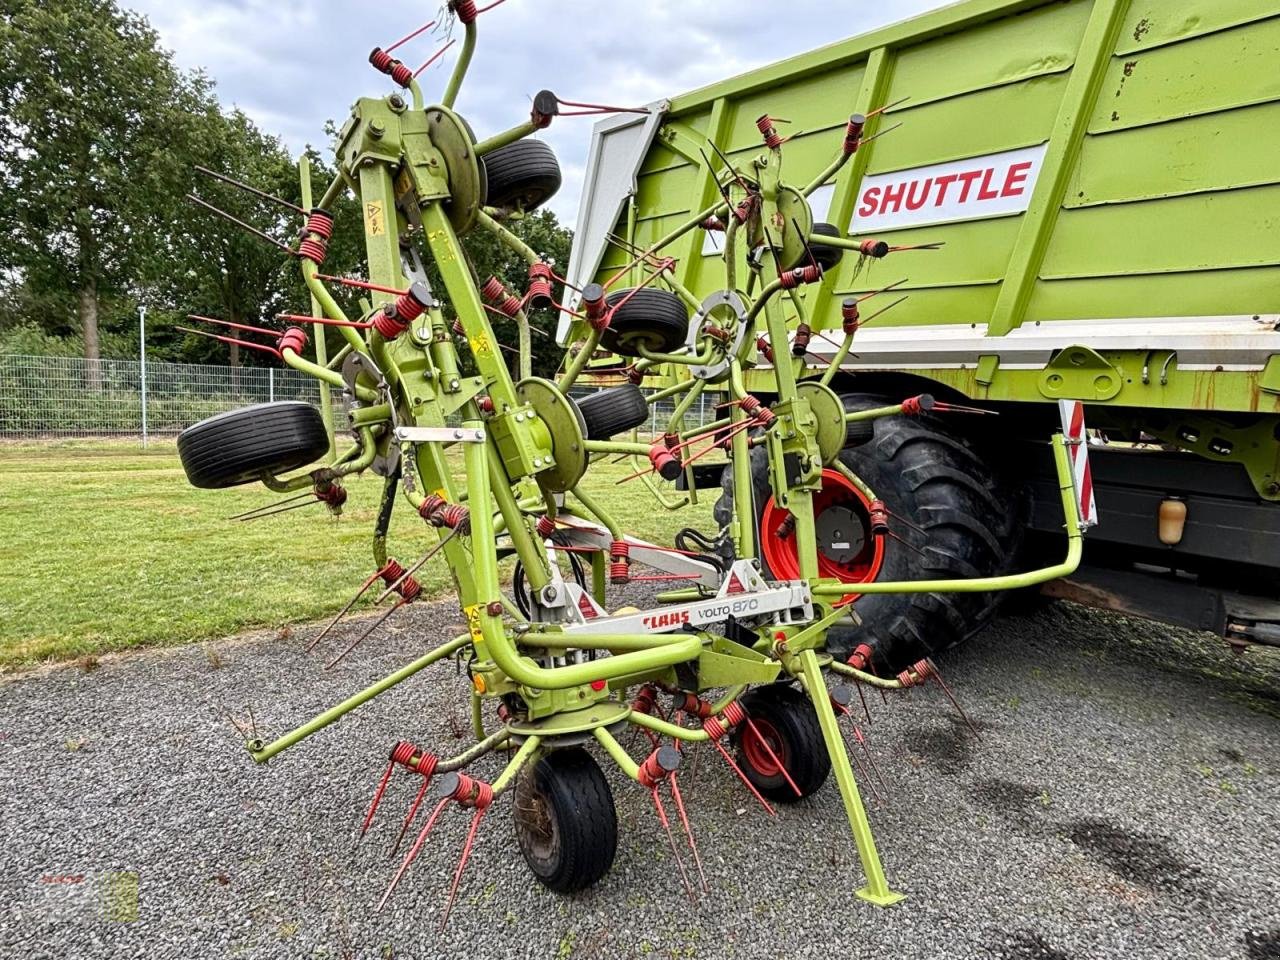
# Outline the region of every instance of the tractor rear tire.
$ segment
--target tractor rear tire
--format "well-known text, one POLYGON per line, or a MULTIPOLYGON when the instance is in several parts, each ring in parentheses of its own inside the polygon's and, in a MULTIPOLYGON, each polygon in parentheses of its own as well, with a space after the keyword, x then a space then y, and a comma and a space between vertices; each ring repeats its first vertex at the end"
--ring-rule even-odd
POLYGON ((741 769, 761 794, 769 800, 781 803, 793 803, 809 796, 819 789, 829 776, 831 763, 814 707, 805 694, 788 684, 772 684, 751 689, 740 699, 755 730, 745 722, 734 728, 734 741, 741 769), (756 737, 756 732, 764 739, 799 791, 799 796, 756 737))
POLYGON ((492 151, 482 158, 482 167, 487 179, 486 205, 494 207, 518 208, 527 213, 535 210, 558 192, 562 182, 562 175, 558 161, 550 145, 541 140, 522 139, 492 151))
POLYGON ((528 866, 540 883, 552 891, 569 894, 589 887, 601 879, 611 868, 617 849, 617 817, 609 784, 591 755, 578 746, 552 750, 516 780, 514 802, 514 820, 518 844, 528 866))
MULTIPOLYGON (((864 480, 889 509, 891 530, 915 548, 888 537, 870 537, 866 500, 834 470, 824 471, 824 492, 815 495, 821 572, 847 582, 991 577, 1013 572, 1026 508, 1020 490, 1005 482, 977 446, 935 415, 884 417, 870 422, 871 439, 843 450, 840 459, 864 480), (829 541, 824 552, 823 530, 829 541)), ((964 641, 985 626, 996 612, 1002 593, 930 593, 926 594, 868 594, 851 601, 862 624, 844 622, 828 631, 827 650, 843 661, 863 642, 872 648, 877 671, 894 671, 964 641)), ((766 575, 783 580, 799 575, 794 553, 776 533, 786 514, 773 504, 764 449, 756 449, 750 456, 758 543, 766 575)), ((732 471, 726 468, 714 516, 723 531, 733 518, 732 471)), ((847 410, 861 410, 893 403, 886 397, 849 393, 842 397, 847 410)), ((732 559, 732 544, 725 536, 721 554, 732 559)))
POLYGON ((649 409, 644 394, 638 386, 633 384, 624 385, 600 391, 573 401, 580 412, 585 425, 585 438, 589 440, 606 440, 623 433, 628 432, 645 423, 649 416, 649 409))
POLYGON ((278 401, 244 407, 210 417, 182 431, 177 438, 178 452, 188 480, 195 488, 218 489, 259 481, 264 474, 279 475, 314 462, 329 450, 329 438, 319 411, 308 403, 297 401, 278 401))
POLYGON ((634 290, 628 289, 611 294, 606 301, 609 308, 617 307, 608 326, 601 335, 601 346, 622 356, 638 356, 637 348, 641 346, 652 352, 672 352, 684 344, 689 329, 689 312, 684 302, 675 294, 665 290, 646 287, 634 290))

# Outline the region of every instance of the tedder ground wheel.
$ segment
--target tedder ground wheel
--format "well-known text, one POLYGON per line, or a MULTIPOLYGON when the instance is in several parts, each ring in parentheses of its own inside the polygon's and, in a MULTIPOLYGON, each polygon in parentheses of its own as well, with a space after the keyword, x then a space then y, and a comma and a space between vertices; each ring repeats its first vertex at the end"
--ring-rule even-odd
MULTIPOLYGON (((810 240, 810 247, 814 260, 823 268, 824 272, 828 272, 836 267, 842 258, 843 252, 841 248, 810 240)), ((830 223, 818 222, 813 225, 812 235, 819 235, 835 237, 840 237, 840 230, 830 223)))
POLYGON ((562 893, 576 892, 594 884, 610 870, 617 848, 617 818, 610 787, 598 765, 587 752, 578 746, 553 750, 519 778, 515 787, 514 819, 518 843, 525 860, 537 879, 550 890, 562 893))
POLYGON ((487 179, 486 204, 495 207, 519 208, 525 212, 534 211, 558 192, 562 181, 561 170, 552 148, 543 141, 522 139, 488 153, 482 160, 487 179))
POLYGON ((307 403, 298 401, 278 401, 245 407, 212 416, 182 431, 177 438, 178 452, 189 482, 195 487, 209 489, 222 488, 258 481, 263 474, 278 475, 311 463, 325 455, 329 448, 329 440, 319 411, 307 403))
POLYGON ((814 793, 828 778, 831 764, 815 711, 807 696, 789 684, 772 684, 751 690, 740 699, 749 716, 752 725, 740 724, 733 732, 741 769, 765 798, 782 803, 795 802, 814 793), (799 791, 799 796, 778 767, 779 762, 799 791))
POLYGON ((584 436, 589 440, 605 440, 643 425, 649 417, 649 409, 644 394, 638 386, 633 384, 625 384, 618 387, 602 390, 574 401, 581 414, 585 427, 584 436))
POLYGON ((651 352, 671 352, 684 344, 689 328, 689 312, 683 301, 675 294, 665 290, 645 287, 636 290, 624 289, 609 295, 606 302, 610 308, 617 308, 601 337, 601 346, 622 356, 638 356, 638 348, 642 346, 651 352))
MULTIPOLYGON (((965 578, 1001 575, 1013 571, 1022 528, 1025 501, 1019 488, 1005 482, 978 446, 935 416, 881 418, 850 432, 841 460, 865 480, 890 511, 890 529, 913 547, 886 536, 871 537, 866 498, 836 470, 824 470, 822 491, 813 495, 820 575, 848 582, 965 578)), ((853 589, 848 597, 863 622, 858 627, 846 620, 828 632, 828 650, 845 660, 857 645, 867 643, 874 652, 877 671, 896 670, 967 639, 992 619, 1001 593, 903 594, 858 595, 853 589)), ((751 463, 759 550, 769 575, 781 580, 799 576, 799 565, 794 538, 777 535, 789 513, 773 501, 763 449, 752 451, 751 463)), ((724 530, 733 516, 732 472, 726 468, 714 516, 724 530)), ((849 411, 887 405, 899 401, 869 394, 847 394, 842 398, 849 411)), ((732 547, 726 536, 723 552, 730 555, 732 547)))

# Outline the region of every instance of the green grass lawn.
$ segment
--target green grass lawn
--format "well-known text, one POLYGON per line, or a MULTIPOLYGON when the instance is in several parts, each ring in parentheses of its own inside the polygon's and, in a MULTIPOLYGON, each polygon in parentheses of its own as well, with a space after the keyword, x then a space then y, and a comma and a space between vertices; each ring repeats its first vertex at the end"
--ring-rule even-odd
MULTIPOLYGON (((65 442, 0 446, 0 666, 69 658, 144 645, 165 645, 226 636, 242 630, 317 619, 337 610, 372 570, 371 533, 382 481, 374 475, 351 480, 343 516, 332 520, 319 505, 252 523, 230 522, 226 517, 280 498, 258 484, 219 491, 196 490, 186 482, 172 443, 160 443, 143 452, 136 444, 65 442)), ((632 468, 601 463, 593 467, 586 486, 630 533, 668 545, 675 530, 689 524, 708 531, 715 491, 703 491, 700 504, 674 513, 661 510, 639 481, 615 486, 632 468)), ((390 552, 407 564, 424 552, 436 536, 400 501, 390 529, 390 552)), ((442 557, 429 563, 420 578, 428 595, 443 596, 453 589, 442 557)))

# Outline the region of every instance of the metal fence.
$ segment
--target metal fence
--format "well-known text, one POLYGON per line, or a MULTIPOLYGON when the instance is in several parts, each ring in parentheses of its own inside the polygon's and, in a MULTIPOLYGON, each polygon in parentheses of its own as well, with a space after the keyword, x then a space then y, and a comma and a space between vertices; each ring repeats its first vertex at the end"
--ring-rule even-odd
MULTIPOLYGON (((300 400, 318 405, 321 397, 316 379, 288 368, 233 367, 148 361, 145 366, 145 392, 142 364, 135 360, 86 360, 82 358, 0 355, 0 439, 21 439, 94 437, 137 438, 144 443, 147 436, 172 436, 188 426, 211 415, 245 405, 276 400, 300 400)), ((686 423, 691 426, 715 419, 715 397, 703 396, 690 409, 686 423)), ((648 431, 661 432, 672 409, 671 400, 654 403, 648 431)), ((334 390, 335 425, 347 422, 340 391, 334 390)), ((588 388, 572 390, 573 396, 593 392, 588 388)))
POLYGON ((82 358, 0 355, 0 438, 85 437, 144 437, 148 435, 173 435, 198 420, 235 407, 273 400, 295 399, 319 404, 318 381, 290 369, 183 364, 150 361, 146 363, 144 394, 141 362, 133 360, 86 360, 82 358))

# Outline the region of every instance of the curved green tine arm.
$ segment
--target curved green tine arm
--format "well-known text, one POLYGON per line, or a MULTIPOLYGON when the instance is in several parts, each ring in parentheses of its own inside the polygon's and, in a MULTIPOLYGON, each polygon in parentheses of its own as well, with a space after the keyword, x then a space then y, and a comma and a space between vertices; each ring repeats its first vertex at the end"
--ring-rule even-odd
MULTIPOLYGON (((541 263, 541 257, 518 236, 508 229, 504 225, 482 210, 477 210, 477 221, 494 235, 506 246, 530 264, 541 263)), ((476 151, 482 154, 478 146, 476 151)))
POLYGON ((376 450, 371 427, 366 426, 359 429, 359 444, 348 451, 337 461, 327 467, 324 467, 288 478, 277 478, 269 474, 264 474, 258 479, 270 489, 277 492, 292 492, 313 486, 317 481, 317 474, 321 480, 336 479, 365 470, 371 465, 376 456, 376 450))
MULTIPOLYGON (((673 397, 689 390, 696 384, 702 382, 690 379, 675 384, 669 387, 664 388, 651 394, 646 397, 647 402, 651 405, 656 402, 673 397)), ((645 361, 640 361, 640 363, 645 363, 645 361)), ((647 365, 644 369, 648 369, 647 365)))
POLYGON ((709 734, 701 728, 686 728, 652 716, 633 711, 628 718, 630 722, 663 735, 672 737, 689 742, 701 742, 709 740, 709 734))
POLYGON ((838 458, 833 462, 832 467, 846 479, 869 501, 874 501, 878 499, 874 492, 866 482, 838 458))
MULTIPOLYGON (((315 363, 302 356, 291 349, 285 348, 282 352, 282 357, 288 365, 315 378, 344 390, 346 385, 342 377, 338 372, 315 363)), ((367 387, 357 386, 356 394, 359 399, 366 402, 376 402, 379 396, 378 392, 367 387)))
POLYGON ((533 134, 538 129, 531 119, 477 143, 476 148, 477 156, 482 157, 492 152, 533 134))
POLYGON ((628 777, 637 781, 639 777, 639 766, 627 752, 625 748, 603 727, 596 727, 592 732, 595 738, 610 757, 628 777))
MULTIPOLYGON (((301 265, 304 278, 307 286, 312 295, 320 305, 325 315, 331 319, 347 321, 348 317, 318 277, 318 265, 308 258, 301 258, 301 265)), ((368 348, 356 329, 346 326, 339 326, 338 330, 356 352, 368 355, 368 348)))
POLYGON ((600 338, 600 332, 594 328, 588 328, 587 336, 581 348, 570 363, 558 383, 560 390, 567 394, 599 346, 600 338))
POLYGON ((524 742, 495 781, 491 785, 494 795, 499 795, 513 785, 515 778, 524 766, 536 756, 540 749, 541 737, 532 734, 524 742))
MULTIPOLYGON (((463 752, 453 757, 439 760, 436 765, 435 772, 442 773, 461 768, 492 751, 501 747, 509 740, 512 734, 509 726, 505 725, 491 734, 479 734, 479 741, 463 752)), ((476 701, 481 698, 473 697, 476 701)))
POLYGON ((837 660, 833 660, 827 667, 833 672, 882 689, 904 689, 903 685, 898 679, 880 677, 854 668, 837 660))
POLYGON ((277 754, 340 719, 348 713, 428 666, 445 658, 471 644, 470 634, 464 634, 438 647, 416 660, 321 714, 287 734, 264 746, 260 740, 251 741, 248 745, 251 755, 256 762, 265 763, 277 754))
POLYGON ((653 363, 674 363, 686 365, 704 365, 710 363, 715 356, 716 344, 712 341, 698 354, 686 354, 667 353, 649 350, 641 344, 636 346, 637 353, 642 358, 653 363))
MULTIPOLYGON (((585 493, 579 484, 572 489, 571 493, 595 520, 607 529, 612 539, 617 540, 622 539, 622 532, 619 526, 607 512, 603 510, 593 498, 585 493)), ((643 452, 647 456, 648 449, 646 446, 643 452)))
POLYGON ((837 373, 839 373, 850 352, 855 334, 850 333, 845 335, 819 381, 824 386, 828 386, 837 373))
MULTIPOLYGON (((446 107, 452 109, 455 103, 463 80, 469 67, 475 50, 477 35, 477 29, 474 19, 465 25, 465 30, 463 46, 449 80, 442 98, 442 104, 446 107)), ((417 109, 422 109, 421 103, 417 103, 417 109)))
POLYGON ((848 162, 854 154, 841 150, 838 156, 806 186, 801 191, 806 198, 830 181, 848 162))

